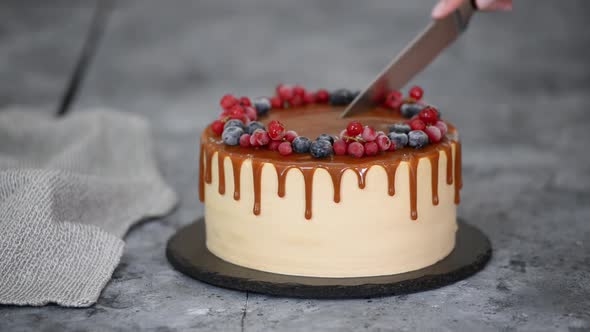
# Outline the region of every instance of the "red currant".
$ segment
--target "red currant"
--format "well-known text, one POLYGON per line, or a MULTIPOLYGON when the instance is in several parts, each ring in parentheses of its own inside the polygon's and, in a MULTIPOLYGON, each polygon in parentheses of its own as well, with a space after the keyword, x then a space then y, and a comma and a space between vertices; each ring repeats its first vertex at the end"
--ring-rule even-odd
POLYGON ((368 156, 372 156, 377 155, 377 154, 379 151, 379 147, 376 142, 370 141, 372 142, 366 142, 364 145, 365 154, 368 156))
POLYGON ((288 101, 292 99, 294 97, 294 93, 293 89, 290 85, 280 84, 279 86, 278 84, 276 91, 277 91, 277 95, 284 101, 288 101))
POLYGON ((409 96, 414 99, 417 100, 418 100, 422 99, 424 91, 423 90, 420 86, 413 86, 409 91, 409 96))
POLYGON ((220 103, 221 107, 225 110, 227 110, 231 108, 233 106, 239 103, 239 100, 234 96, 230 94, 226 94, 221 98, 220 103))
POLYGON ((243 134, 240 138, 239 142, 240 146, 245 147, 250 147, 250 137, 252 137, 248 134, 243 134))
POLYGON ((362 132, 362 136, 363 140, 368 141, 366 142, 371 142, 375 140, 377 136, 376 132, 374 128, 369 126, 365 126, 362 132))
POLYGON ((293 150, 290 142, 283 142, 279 144, 278 149, 279 153, 284 156, 287 156, 293 153, 293 150))
POLYGON ((306 91, 306 93, 304 95, 303 100, 305 104, 314 104, 316 101, 316 95, 312 92, 306 91))
POLYGON ((269 144, 270 140, 269 134, 264 130, 262 129, 256 129, 250 138, 250 144, 253 146, 264 146, 268 144, 269 144))
POLYGON ((244 106, 245 114, 251 122, 252 121, 256 121, 257 119, 257 113, 255 109, 253 107, 249 106, 244 106))
POLYGON ((268 127, 268 133, 269 137, 273 140, 282 140, 282 139, 285 135, 285 126, 280 122, 276 120, 273 120, 268 124, 267 129, 268 127))
POLYGON ((243 106, 250 106, 252 105, 250 99, 247 97, 241 97, 239 100, 240 104, 243 106))
POLYGON ((232 119, 240 119, 245 115, 245 111, 243 107, 238 104, 233 105, 228 111, 228 116, 232 119))
POLYGON ((360 143, 355 141, 355 142, 350 143, 347 148, 347 151, 349 155, 359 158, 363 156, 365 151, 365 147, 360 143))
POLYGON ((347 144, 343 139, 339 139, 334 142, 333 147, 334 153, 337 155, 345 155, 347 151, 347 144))
POLYGON ((330 95, 328 91, 324 89, 319 89, 316 93, 316 98, 318 103, 328 103, 330 98, 330 95))
POLYGON ((385 102, 384 101, 385 106, 391 109, 396 109, 400 107, 403 102, 403 95, 398 91, 392 91, 386 95, 385 102))
POLYGON ((284 107, 284 103, 282 99, 279 97, 275 96, 275 97, 270 98, 271 106, 272 108, 277 109, 281 109, 284 107))
POLYGON ((441 130, 441 133, 443 136, 447 134, 448 130, 448 126, 447 125, 444 121, 440 120, 436 122, 435 125, 437 127, 441 130))
POLYGON ((281 143, 284 143, 281 141, 273 140, 272 139, 268 145, 268 148, 272 151, 276 151, 281 143))
POLYGON ((285 133, 285 138, 288 142, 292 142, 298 135, 295 131, 291 130, 290 130, 285 133))
POLYGON ((347 131, 348 136, 354 137, 361 134, 363 131, 363 127, 361 123, 357 121, 353 121, 349 123, 346 129, 347 131))
POLYGON ((293 88, 293 92, 294 96, 298 96, 302 98, 304 97, 306 91, 305 88, 300 85, 295 85, 293 88))
POLYGON ((412 130, 424 130, 426 127, 426 125, 422 120, 418 119, 414 119, 409 122, 409 124, 412 130))
POLYGON ((389 152, 393 152, 396 151, 396 144, 393 143, 395 142, 391 142, 390 146, 388 150, 389 152))
POLYGON ((435 108, 431 107, 426 107, 419 113, 419 117, 422 121, 428 125, 434 125, 438 120, 438 112, 435 108))
POLYGON ((298 107, 303 105, 304 103, 304 101, 302 97, 298 95, 295 95, 289 102, 290 106, 294 107, 298 107))
POLYGON ((392 143, 391 142, 391 141, 386 135, 382 134, 383 135, 378 135, 376 139, 376 142, 379 147, 379 149, 382 151, 388 151, 392 143))
POLYGON ((211 124, 211 128, 213 132, 217 135, 221 135, 223 133, 224 127, 224 122, 220 120, 216 120, 211 124))
POLYGON ((428 126, 424 131, 427 135, 431 143, 437 143, 441 141, 442 137, 442 133, 440 129, 438 127, 434 126, 428 126))

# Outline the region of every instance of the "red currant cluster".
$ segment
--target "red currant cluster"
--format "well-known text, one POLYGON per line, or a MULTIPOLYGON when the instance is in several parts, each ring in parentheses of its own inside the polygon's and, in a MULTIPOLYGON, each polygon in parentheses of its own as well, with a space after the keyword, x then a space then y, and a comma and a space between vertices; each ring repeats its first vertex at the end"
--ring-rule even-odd
POLYGON ((340 138, 335 141, 333 145, 334 153, 337 155, 348 155, 359 158, 365 155, 368 156, 372 156, 376 155, 381 151, 395 151, 396 147, 385 133, 381 131, 376 131, 373 127, 367 126, 363 126, 359 121, 351 121, 348 125, 340 134, 340 138))
POLYGON ((276 120, 272 120, 267 126, 267 129, 263 128, 258 128, 253 131, 252 134, 244 133, 239 137, 239 145, 243 147, 262 147, 266 146, 269 150, 277 151, 282 155, 289 155, 293 153, 293 150, 291 144, 298 135, 295 131, 291 130, 287 131, 282 123, 276 120))
POLYGON ((224 129, 224 126, 227 121, 234 119, 239 120, 246 124, 252 121, 256 121, 258 117, 257 110, 252 105, 251 100, 247 97, 238 98, 230 94, 226 94, 221 98, 220 103, 223 110, 217 120, 211 124, 211 128, 216 135, 221 135, 224 129))
POLYGON ((437 109, 431 106, 427 106, 422 110, 418 114, 413 116, 407 123, 410 126, 411 130, 419 130, 424 132, 427 134, 430 143, 437 143, 441 141, 444 136, 448 132, 448 128, 447 124, 443 121, 439 119, 439 113, 437 109))
POLYGON ((424 94, 423 89, 419 86, 414 86, 410 88, 408 93, 408 97, 404 99, 403 95, 400 91, 396 91, 384 92, 376 94, 375 99, 379 103, 384 107, 394 110, 398 109, 405 103, 415 103, 419 102, 422 98, 424 94))
POLYGON ((315 92, 309 91, 300 85, 294 85, 294 86, 283 84, 279 84, 276 88, 276 92, 275 96, 271 97, 270 100, 272 108, 277 108, 296 107, 311 104, 324 104, 329 102, 330 98, 330 93, 324 89, 320 89, 315 92))

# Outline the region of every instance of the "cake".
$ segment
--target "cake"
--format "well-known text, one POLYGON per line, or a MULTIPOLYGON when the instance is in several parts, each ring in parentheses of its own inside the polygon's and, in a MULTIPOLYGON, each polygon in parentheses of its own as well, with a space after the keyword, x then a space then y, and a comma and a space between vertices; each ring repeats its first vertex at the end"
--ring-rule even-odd
POLYGON ((278 85, 275 97, 253 99, 225 95, 221 100, 222 112, 218 119, 205 129, 201 137, 199 195, 205 206, 206 246, 211 253, 230 263, 256 270, 287 275, 340 278, 376 276, 402 273, 427 267, 445 258, 454 249, 457 227, 456 212, 461 184, 461 146, 456 128, 441 119, 439 110, 423 101, 423 89, 414 86, 406 97, 396 90, 376 97, 376 107, 368 112, 343 119, 339 115, 356 94, 344 89, 330 93, 324 89, 311 92, 300 86, 278 85))

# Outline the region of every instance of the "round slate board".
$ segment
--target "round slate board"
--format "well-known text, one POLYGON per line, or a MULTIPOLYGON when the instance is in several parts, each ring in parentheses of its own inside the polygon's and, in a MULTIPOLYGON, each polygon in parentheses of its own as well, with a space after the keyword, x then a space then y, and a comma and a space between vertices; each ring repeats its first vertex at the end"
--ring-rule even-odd
POLYGON ((465 278, 481 270, 490 259, 492 250, 489 240, 480 230, 459 220, 456 246, 449 256, 433 265, 419 270, 393 275, 370 277, 346 278, 325 278, 284 275, 265 272, 243 267, 226 262, 209 252, 205 244, 205 232, 204 219, 200 218, 195 222, 179 230, 168 242, 166 254, 173 267, 185 274, 198 280, 217 286, 238 290, 281 296, 304 298, 353 298, 404 294, 437 288, 465 278))

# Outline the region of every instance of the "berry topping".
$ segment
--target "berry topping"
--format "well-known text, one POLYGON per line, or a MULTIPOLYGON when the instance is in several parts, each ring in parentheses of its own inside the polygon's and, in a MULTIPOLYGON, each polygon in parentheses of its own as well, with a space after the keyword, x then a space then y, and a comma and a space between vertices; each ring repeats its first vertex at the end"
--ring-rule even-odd
POLYGON ((432 125, 436 123, 438 120, 438 113, 436 109, 430 106, 425 108, 419 113, 419 117, 424 123, 428 125, 432 125))
POLYGON ((406 118, 411 118, 419 113, 424 107, 424 105, 416 103, 405 103, 401 105, 400 111, 402 116, 406 118))
POLYGON ((391 145, 392 144, 390 138, 383 134, 379 134, 381 135, 378 135, 375 142, 376 142, 379 147, 380 150, 383 151, 388 151, 391 145))
POLYGON ((353 142, 348 145, 347 150, 348 154, 354 157, 359 158, 363 156, 365 151, 364 145, 360 143, 355 141, 356 142, 353 142))
POLYGON ((392 145, 394 145, 396 150, 404 147, 407 146, 408 142, 408 135, 404 133, 400 133, 392 132, 388 134, 388 136, 392 143, 392 145))
POLYGON ((438 127, 434 126, 428 126, 424 131, 427 135, 429 139, 429 141, 433 143, 437 143, 441 141, 442 137, 442 133, 440 129, 438 127))
POLYGON ((247 125, 245 130, 248 134, 252 135, 256 129, 261 129, 265 130, 265 128, 263 124, 260 122, 255 121, 251 122, 247 125))
POLYGON ((298 136, 293 140, 292 145, 294 152, 299 153, 308 153, 310 149, 311 141, 308 137, 298 136))
POLYGON ((291 130, 290 130, 285 133, 285 137, 284 138, 289 142, 293 142, 293 141, 298 135, 295 131, 291 130))
POLYGON ((244 106, 245 114, 250 121, 256 121, 257 119, 257 112, 255 108, 250 106, 244 106))
POLYGON ((345 155, 347 151, 347 144, 343 139, 339 139, 334 142, 333 147, 334 153, 337 155, 345 155))
POLYGON ((282 140, 285 134, 285 126, 280 122, 276 120, 274 120, 268 123, 268 134, 272 140, 282 140))
POLYGON ((428 144, 428 137, 426 133, 424 131, 420 130, 412 130, 408 135, 409 140, 408 143, 410 147, 419 148, 421 148, 428 144))
POLYGON ((287 142, 281 142, 278 147, 278 150, 281 155, 286 156, 287 156, 293 153, 293 149, 292 148, 291 143, 287 142))
POLYGON ((375 140, 377 136, 377 134, 374 128, 369 126, 365 126, 361 135, 364 140, 368 142, 371 142, 375 140))
POLYGON ((316 101, 319 103, 328 103, 330 100, 330 94, 327 90, 323 89, 321 89, 316 92, 316 101))
POLYGON ((237 105, 239 102, 239 100, 234 96, 230 94, 226 94, 221 98, 220 103, 221 107, 225 110, 229 110, 232 106, 237 105))
POLYGON ((330 103, 335 106, 344 106, 349 104, 354 98, 353 94, 349 90, 345 89, 340 89, 331 93, 330 98, 330 103))
POLYGON ((271 107, 276 109, 280 109, 284 107, 284 103, 282 99, 279 97, 275 97, 277 96, 270 98, 271 107))
POLYGON ((251 146, 250 141, 250 134, 242 134, 244 135, 240 136, 239 142, 240 146, 245 147, 249 147, 251 146))
POLYGON ((422 88, 418 86, 413 86, 409 91, 409 96, 412 98, 416 100, 418 100, 422 99, 423 95, 424 92, 422 88))
POLYGON ((356 121, 353 121, 349 123, 346 129, 347 135, 353 137, 359 135, 363 132, 363 126, 360 122, 356 121))
POLYGON ((334 142, 334 137, 330 136, 332 135, 325 134, 321 134, 315 139, 318 140, 325 140, 329 141, 330 144, 333 144, 334 142))
POLYGON ((268 144, 269 144, 270 140, 269 133, 262 129, 256 129, 253 133, 250 138, 250 144, 253 146, 264 146, 268 144))
POLYGON ((395 109, 399 108, 402 104, 403 100, 403 96, 401 92, 397 91, 391 91, 391 92, 387 94, 384 102, 385 106, 391 109, 395 109))
POLYGON ((239 144, 240 138, 243 134, 244 132, 242 128, 235 126, 229 126, 231 127, 227 127, 223 130, 222 137, 223 142, 227 145, 234 146, 239 144))
POLYGON ((242 97, 239 99, 239 103, 243 106, 251 106, 252 104, 251 105, 251 100, 247 97, 242 97))
POLYGON ((277 94, 283 101, 287 101, 291 100, 294 96, 294 92, 293 88, 289 85, 281 84, 279 84, 276 89, 277 94))
POLYGON ((224 126, 224 129, 226 129, 229 127, 238 127, 243 130, 245 130, 245 126, 243 122, 240 120, 236 119, 232 119, 228 121, 227 121, 224 126))
POLYGON ((373 141, 371 142, 366 142, 364 145, 365 154, 368 156, 375 156, 379 152, 379 148, 377 144, 373 141))
POLYGON ((424 130, 426 127, 426 125, 422 120, 418 119, 412 119, 409 124, 412 130, 424 130))
POLYGON ((304 103, 303 97, 298 95, 295 95, 289 102, 290 106, 293 107, 298 107, 303 105, 304 103))
POLYGON ((410 126, 408 124, 402 123, 397 123, 390 126, 389 129, 390 132, 403 133, 407 134, 408 133, 412 130, 410 126))
POLYGON ((271 151, 275 151, 279 148, 278 147, 282 142, 283 141, 271 140, 269 144, 268 143, 268 147, 271 151))
POLYGON ((227 111, 227 116, 232 119, 243 119, 245 116, 245 111, 243 107, 241 105, 235 104, 228 110, 227 111))
POLYGON ((263 116, 267 115, 271 108, 271 103, 269 99, 267 98, 262 97, 255 99, 253 103, 255 109, 256 109, 258 116, 263 116))
POLYGON ((320 139, 315 141, 311 143, 311 145, 309 149, 311 154, 314 158, 326 158, 332 155, 333 154, 333 150, 332 146, 329 141, 324 139, 320 139))
POLYGON ((211 124, 211 128, 214 133, 219 136, 220 135, 221 135, 224 129, 224 122, 223 122, 220 120, 216 120, 211 124))
POLYGON ((447 124, 443 121, 440 120, 436 122, 435 125, 437 127, 441 130, 441 133, 443 136, 447 134, 448 130, 448 128, 447 124))
POLYGON ((304 97, 306 91, 305 88, 299 85, 295 85, 293 88, 293 92, 294 96, 298 96, 302 98, 304 97))
POLYGON ((316 96, 317 95, 312 92, 306 91, 303 97, 303 100, 305 104, 314 104, 316 101, 317 100, 316 96))

